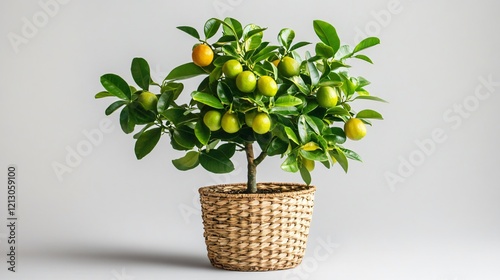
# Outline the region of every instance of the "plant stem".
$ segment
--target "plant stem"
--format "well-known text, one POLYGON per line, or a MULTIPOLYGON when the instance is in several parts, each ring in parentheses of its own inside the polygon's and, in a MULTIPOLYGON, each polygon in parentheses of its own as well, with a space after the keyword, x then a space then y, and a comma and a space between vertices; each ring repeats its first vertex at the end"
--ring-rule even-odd
POLYGON ((267 153, 263 151, 257 158, 254 158, 253 143, 254 142, 249 142, 245 143, 245 148, 248 166, 247 167, 247 188, 246 192, 249 193, 257 193, 256 174, 257 165, 259 165, 264 159, 267 155, 267 153))
POLYGON ((245 149, 247 160, 247 188, 246 192, 249 193, 255 193, 257 192, 256 179, 256 166, 254 158, 253 144, 252 142, 249 142, 245 143, 245 149))

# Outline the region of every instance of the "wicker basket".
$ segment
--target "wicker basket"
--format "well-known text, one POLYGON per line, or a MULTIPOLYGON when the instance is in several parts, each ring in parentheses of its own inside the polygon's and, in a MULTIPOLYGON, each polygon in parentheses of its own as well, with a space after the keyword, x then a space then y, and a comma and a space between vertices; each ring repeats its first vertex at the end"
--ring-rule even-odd
POLYGON ((204 235, 209 258, 213 266, 224 269, 242 271, 264 271, 286 269, 295 267, 301 263, 305 251, 313 209, 315 187, 301 184, 279 183, 263 183, 258 185, 259 190, 265 190, 266 193, 252 194, 237 193, 246 188, 245 184, 233 184, 219 185, 200 188, 202 215, 205 231, 204 235))

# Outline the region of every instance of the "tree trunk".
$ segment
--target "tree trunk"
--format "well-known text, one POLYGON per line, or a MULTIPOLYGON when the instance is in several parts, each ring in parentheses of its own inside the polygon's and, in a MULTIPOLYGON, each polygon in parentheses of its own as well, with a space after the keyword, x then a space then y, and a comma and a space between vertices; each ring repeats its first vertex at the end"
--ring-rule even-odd
POLYGON ((256 176, 256 170, 257 164, 255 163, 253 147, 253 142, 249 142, 245 144, 245 148, 247 160, 247 188, 246 192, 249 193, 257 193, 256 176))

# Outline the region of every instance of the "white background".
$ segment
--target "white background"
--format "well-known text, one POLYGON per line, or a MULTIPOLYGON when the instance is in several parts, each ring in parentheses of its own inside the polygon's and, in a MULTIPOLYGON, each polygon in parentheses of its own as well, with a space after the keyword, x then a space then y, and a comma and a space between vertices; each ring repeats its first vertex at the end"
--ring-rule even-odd
MULTIPOLYGON (((1 87, 0 114, 0 219, 0 279, 330 279, 487 280, 500 278, 500 192, 499 185, 498 113, 500 87, 498 20, 499 3, 490 0, 468 1, 355 0, 351 1, 239 1, 235 0, 185 1, 59 1, 49 14, 38 1, 2 0, 0 4, 0 83, 1 87), (105 73, 116 73, 132 81, 129 71, 131 59, 139 55, 149 61, 157 80, 163 78, 171 68, 189 61, 194 39, 174 28, 180 25, 190 25, 200 30, 208 17, 235 17, 243 23, 255 23, 268 28, 266 39, 274 42, 277 32, 284 27, 295 29, 298 40, 316 41, 312 26, 313 19, 322 19, 334 24, 343 42, 354 45, 358 33, 381 37, 382 44, 366 52, 376 64, 356 63, 355 73, 366 77, 373 83, 369 88, 373 94, 389 100, 389 104, 359 104, 381 111, 386 119, 370 127, 366 139, 347 145, 362 155, 364 163, 352 162, 349 173, 345 175, 338 165, 330 171, 318 166, 313 175, 313 184, 318 187, 314 215, 305 262, 295 270, 261 273, 228 272, 211 267, 206 256, 196 189, 201 186, 225 182, 242 182, 245 178, 242 155, 236 161, 237 171, 227 176, 215 176, 199 168, 188 172, 176 171, 170 161, 183 155, 171 149, 166 137, 151 155, 140 161, 135 160, 132 136, 122 134, 116 114, 106 118, 104 111, 110 100, 94 100, 93 95, 102 89, 98 78, 105 73), (18 166, 18 260, 16 273, 7 272, 6 177, 9 163, 18 166), (112 126, 86 156, 59 179, 53 168, 54 163, 65 164, 69 152, 88 140, 83 132, 96 132, 101 122, 109 122, 112 126), (13 36, 23 37, 22 43, 12 43, 13 36), (481 80, 495 81, 488 89, 481 80), (435 133, 442 135, 430 141, 435 133), (32 23, 36 29, 24 27, 32 23)), ((259 181, 301 181, 300 176, 279 170, 280 158, 271 158, 259 168, 259 181)), ((185 86, 194 89, 195 81, 185 86)))

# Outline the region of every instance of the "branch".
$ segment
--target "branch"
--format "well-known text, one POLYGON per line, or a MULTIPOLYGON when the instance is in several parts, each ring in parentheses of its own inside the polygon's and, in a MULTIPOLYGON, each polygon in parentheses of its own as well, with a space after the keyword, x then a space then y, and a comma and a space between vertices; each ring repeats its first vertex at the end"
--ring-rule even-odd
POLYGON ((262 151, 258 157, 256 159, 255 157, 254 164, 257 165, 258 165, 266 158, 267 154, 265 151, 262 151))

